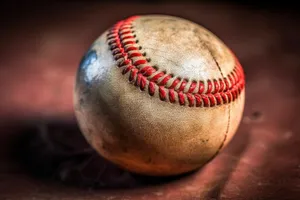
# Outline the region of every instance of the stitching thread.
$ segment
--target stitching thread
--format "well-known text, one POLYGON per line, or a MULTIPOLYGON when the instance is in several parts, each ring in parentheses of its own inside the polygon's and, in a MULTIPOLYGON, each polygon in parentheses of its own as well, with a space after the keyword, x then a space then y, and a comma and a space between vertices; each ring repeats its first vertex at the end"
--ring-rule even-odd
POLYGON ((164 71, 160 71, 157 67, 149 64, 150 59, 146 57, 146 53, 142 53, 142 47, 138 45, 138 41, 135 34, 132 22, 139 16, 134 16, 118 22, 108 31, 107 37, 107 41, 113 56, 116 62, 118 67, 123 69, 122 74, 129 74, 129 82, 140 88, 143 91, 148 91, 149 95, 153 96, 157 91, 160 100, 172 103, 178 103, 183 106, 187 105, 191 107, 213 107, 218 105, 230 103, 238 98, 245 85, 243 69, 235 56, 235 68, 225 77, 217 79, 203 81, 202 79, 198 81, 185 79, 168 74, 164 71))

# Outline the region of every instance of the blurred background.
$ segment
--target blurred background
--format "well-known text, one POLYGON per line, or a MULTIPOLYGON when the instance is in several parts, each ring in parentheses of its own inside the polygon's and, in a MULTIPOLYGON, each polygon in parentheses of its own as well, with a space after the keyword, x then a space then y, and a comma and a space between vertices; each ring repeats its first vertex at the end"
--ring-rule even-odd
POLYGON ((299 6, 293 1, 275 1, 271 3, 259 1, 179 1, 163 0, 145 1, 131 1, 1 1, 0 6, 1 29, 0 34, 0 93, 0 199, 10 199, 14 200, 25 199, 106 199, 188 199, 269 199, 273 200, 300 199, 300 137, 299 112, 300 100, 299 89, 300 59, 299 55, 300 29, 299 6), (103 185, 132 185, 133 189, 121 189, 115 186, 111 191, 106 188, 89 189, 79 186, 83 181, 82 176, 90 178, 96 174, 82 174, 77 170, 76 180, 66 181, 77 184, 64 184, 65 173, 58 175, 63 181, 52 176, 64 160, 79 164, 90 155, 90 151, 82 156, 70 156, 70 152, 88 148, 78 129, 73 113, 72 96, 75 73, 83 54, 98 36, 117 21, 132 15, 155 14, 176 15, 199 23, 214 33, 228 45, 236 54, 244 68, 246 75, 246 105, 243 120, 235 137, 227 149, 201 170, 191 175, 168 182, 163 181, 150 186, 140 182, 137 178, 127 174, 123 180, 118 179, 121 170, 100 159, 96 160, 91 171, 107 166, 105 173, 100 176, 103 185), (48 140, 56 140, 49 146, 48 140), (57 155, 57 149, 65 155, 57 155), (49 147, 58 143, 58 147, 49 147))

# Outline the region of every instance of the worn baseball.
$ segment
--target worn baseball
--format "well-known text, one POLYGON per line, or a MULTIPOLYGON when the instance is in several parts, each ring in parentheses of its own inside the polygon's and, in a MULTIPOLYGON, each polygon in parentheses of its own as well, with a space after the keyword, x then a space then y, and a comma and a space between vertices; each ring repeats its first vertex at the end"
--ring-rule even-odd
POLYGON ((135 173, 156 176, 176 175, 196 170, 206 164, 222 151, 231 140, 238 128, 243 114, 245 94, 245 82, 243 69, 233 52, 214 34, 202 26, 191 21, 179 17, 162 15, 141 15, 127 18, 118 22, 102 34, 91 46, 81 61, 77 74, 74 95, 74 106, 76 115, 81 131, 89 143, 100 155, 121 167, 135 173))

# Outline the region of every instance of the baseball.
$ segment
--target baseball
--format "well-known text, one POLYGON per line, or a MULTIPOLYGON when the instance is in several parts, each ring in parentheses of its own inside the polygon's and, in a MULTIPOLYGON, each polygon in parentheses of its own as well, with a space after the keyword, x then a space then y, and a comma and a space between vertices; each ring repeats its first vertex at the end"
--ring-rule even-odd
POLYGON ((121 167, 135 173, 156 176, 163 176, 176 175, 196 170, 209 162, 227 146, 236 132, 243 114, 245 99, 245 81, 243 69, 233 52, 214 34, 202 26, 191 21, 179 17, 163 15, 142 15, 127 18, 118 22, 97 38, 83 57, 77 72, 74 94, 74 104, 75 114, 80 128, 87 141, 100 155, 121 167))

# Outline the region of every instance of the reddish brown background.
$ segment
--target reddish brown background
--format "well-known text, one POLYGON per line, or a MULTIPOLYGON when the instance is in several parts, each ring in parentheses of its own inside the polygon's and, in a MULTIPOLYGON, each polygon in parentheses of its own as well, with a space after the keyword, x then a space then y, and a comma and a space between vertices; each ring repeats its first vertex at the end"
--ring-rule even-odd
MULTIPOLYGON (((0 35, 0 89, 1 93, 0 110, 0 199, 20 200, 47 199, 83 200, 144 199, 182 200, 203 199, 232 199, 247 200, 254 199, 269 200, 300 199, 300 127, 299 118, 300 94, 299 89, 300 59, 299 18, 294 9, 279 9, 256 9, 234 4, 206 3, 124 3, 120 2, 112 4, 88 3, 65 3, 29 5, 24 3, 19 6, 12 5, 2 8, 1 19, 4 23, 0 35), (128 189, 95 189, 65 184, 52 179, 37 178, 11 153, 27 142, 22 136, 28 133, 28 125, 37 129, 54 122, 63 135, 66 130, 67 140, 76 143, 74 138, 76 126, 74 119, 72 103, 72 92, 75 73, 82 55, 93 41, 106 29, 118 20, 132 15, 148 13, 171 14, 187 18, 201 24, 219 36, 237 55, 245 70, 246 76, 246 105, 243 119, 240 127, 232 142, 221 154, 199 171, 170 182, 128 189)), ((77 140, 83 139, 77 134, 77 140)), ((34 151, 28 157, 34 157, 34 151)), ((43 161, 48 160, 44 156, 43 161)))

